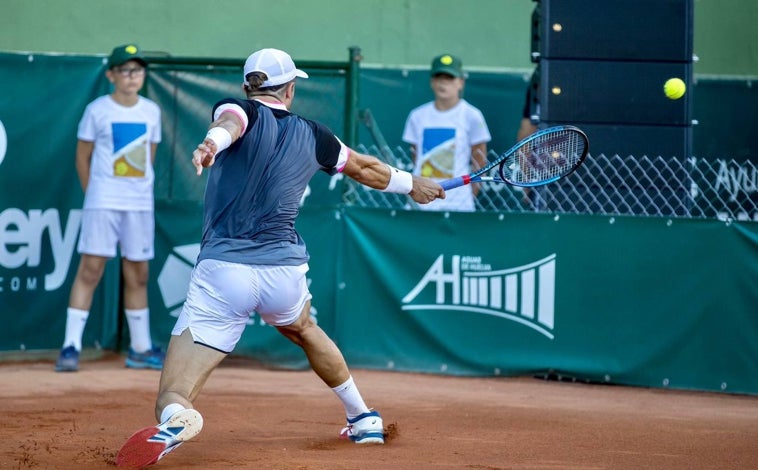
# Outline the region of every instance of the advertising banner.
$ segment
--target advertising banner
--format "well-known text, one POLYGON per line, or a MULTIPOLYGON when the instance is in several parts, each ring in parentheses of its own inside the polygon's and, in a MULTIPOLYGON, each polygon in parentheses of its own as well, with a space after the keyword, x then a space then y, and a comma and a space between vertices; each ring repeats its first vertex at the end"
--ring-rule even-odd
MULTIPOLYGON (((107 92, 103 60, 92 57, 66 57, 25 54, 2 54, 0 72, 3 93, 0 99, 0 315, 9 319, 0 331, 0 351, 60 347, 63 341, 69 292, 78 264, 77 244, 80 225, 83 194, 74 166, 77 126, 86 105, 97 96, 107 92)), ((104 281, 96 293, 83 341, 86 347, 115 345, 117 296, 106 296, 104 291, 117 288, 118 265, 110 262, 104 281)))
POLYGON ((352 208, 345 213, 346 235, 338 305, 340 330, 339 342, 353 362, 366 367, 468 375, 557 374, 585 381, 742 392, 758 390, 755 360, 758 355, 758 288, 758 235, 754 224, 741 225, 715 221, 543 214, 483 214, 388 211, 352 208))
MULTIPOLYGON (((552 375, 590 382, 758 394, 758 230, 754 214, 744 211, 735 220, 714 212, 708 219, 497 212, 454 213, 405 210, 405 196, 397 195, 395 209, 360 208, 344 195, 343 177, 318 174, 304 196, 297 225, 312 255, 307 279, 313 296, 311 314, 338 344, 353 367, 461 375, 552 375)), ((62 346, 69 293, 80 260, 76 252, 83 194, 74 166, 77 125, 86 104, 109 91, 103 58, 53 55, 0 54, 0 82, 5 86, 0 102, 0 320, 0 353, 33 350, 56 350, 62 346)), ((165 347, 185 298, 190 274, 198 253, 202 227, 203 176, 197 177, 190 163, 191 150, 209 123, 211 105, 222 97, 238 95, 241 77, 235 67, 174 66, 149 70, 146 93, 162 107, 164 136, 156 160, 156 238, 148 288, 154 342, 165 347)), ((82 346, 123 351, 129 338, 120 309, 119 262, 111 261, 96 292, 82 346)), ((271 367, 307 368, 304 354, 251 311, 248 327, 234 353, 252 357, 271 367)), ((725 159, 716 172, 693 175, 692 198, 726 198, 739 208, 756 195, 755 172, 752 166, 725 159), (704 189, 713 177, 716 183, 710 193, 704 189)), ((338 128, 344 104, 344 78, 337 72, 321 70, 298 86, 300 112, 338 128), (323 92, 339 97, 337 106, 324 106, 323 92)), ((702 166, 693 159, 693 173, 702 166)))

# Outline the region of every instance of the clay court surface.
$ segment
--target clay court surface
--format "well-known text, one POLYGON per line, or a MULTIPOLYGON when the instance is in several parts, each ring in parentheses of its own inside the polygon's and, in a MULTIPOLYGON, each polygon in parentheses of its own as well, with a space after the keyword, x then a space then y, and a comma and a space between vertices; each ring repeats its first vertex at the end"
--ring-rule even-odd
MULTIPOLYGON (((359 370, 352 371, 368 403, 383 412, 388 438, 385 446, 360 446, 336 438, 344 421, 338 399, 309 371, 269 371, 246 359, 231 358, 214 372, 195 406, 205 417, 203 433, 150 468, 158 469, 272 469, 276 470, 419 469, 636 469, 758 469, 758 397, 544 381, 533 378, 467 378, 359 370)), ((124 440, 137 429, 154 423, 152 410, 159 372, 124 369, 122 357, 109 353, 97 360, 83 361, 79 373, 54 373, 52 361, 0 363, 0 469, 115 469, 115 454, 124 440)))

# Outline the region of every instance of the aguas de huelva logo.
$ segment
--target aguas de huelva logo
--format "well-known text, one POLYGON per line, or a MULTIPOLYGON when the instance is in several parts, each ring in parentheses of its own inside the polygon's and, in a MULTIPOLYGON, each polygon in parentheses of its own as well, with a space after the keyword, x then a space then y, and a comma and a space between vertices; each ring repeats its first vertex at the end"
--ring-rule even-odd
POLYGON ((436 311, 445 310, 494 316, 518 323, 534 330, 550 339, 554 338, 553 330, 555 322, 556 254, 552 254, 544 258, 521 266, 500 269, 487 263, 479 256, 452 255, 447 258, 443 255, 439 255, 419 281, 402 299, 402 310, 407 311, 436 311))

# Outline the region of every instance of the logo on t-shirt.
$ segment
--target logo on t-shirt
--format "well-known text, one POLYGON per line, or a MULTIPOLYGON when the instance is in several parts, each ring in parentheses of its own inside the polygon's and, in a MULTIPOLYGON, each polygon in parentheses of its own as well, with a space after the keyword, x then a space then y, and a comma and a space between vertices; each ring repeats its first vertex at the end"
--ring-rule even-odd
POLYGON ((418 163, 421 169, 421 175, 426 177, 439 178, 448 178, 453 177, 455 160, 455 128, 426 128, 423 132, 421 151, 421 155, 418 163))
POLYGON ((144 123, 113 123, 112 126, 114 157, 113 169, 115 177, 145 177, 147 161, 147 125, 144 123))

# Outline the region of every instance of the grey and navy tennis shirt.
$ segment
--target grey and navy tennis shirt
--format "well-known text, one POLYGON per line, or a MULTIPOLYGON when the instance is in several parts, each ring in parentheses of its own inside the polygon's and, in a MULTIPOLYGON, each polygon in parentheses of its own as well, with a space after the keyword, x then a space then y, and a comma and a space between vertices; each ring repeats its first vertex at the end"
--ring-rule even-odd
POLYGON ((255 100, 224 99, 213 107, 214 117, 220 105, 246 114, 248 123, 241 137, 227 149, 219 153, 209 173, 205 195, 204 222, 202 244, 198 260, 211 259, 254 265, 298 265, 308 262, 309 256, 304 241, 294 228, 301 199, 311 178, 320 170, 333 174, 342 171, 350 151, 326 126, 291 113, 283 106, 267 105, 255 100))

